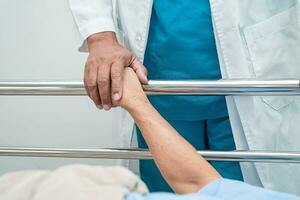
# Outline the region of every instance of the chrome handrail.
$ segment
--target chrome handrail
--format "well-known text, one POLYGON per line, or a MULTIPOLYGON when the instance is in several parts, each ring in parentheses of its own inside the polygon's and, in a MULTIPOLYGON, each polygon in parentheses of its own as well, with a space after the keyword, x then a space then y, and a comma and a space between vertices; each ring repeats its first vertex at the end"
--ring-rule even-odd
MULTIPOLYGON (((143 86, 144 91, 149 95, 236 95, 241 96, 270 96, 277 95, 281 96, 292 95, 300 95, 300 80, 227 80, 205 81, 163 81, 151 80, 148 85, 143 86)), ((69 95, 78 96, 87 95, 82 82, 19 82, 21 81, 14 82, 10 81, 8 82, 0 82, 0 95, 69 95)))
MULTIPOLYGON (((34 157, 49 157, 72 158, 86 158, 109 159, 137 159, 139 160, 152 159, 151 153, 147 150, 143 149, 79 149, 51 148, 37 148, 15 147, 0 147, 0 156, 11 156, 34 157)), ((208 160, 213 161, 225 161, 248 162, 278 163, 295 163, 300 164, 300 152, 284 152, 262 151, 198 151, 198 153, 208 160)))
MULTIPOLYGON (((246 95, 250 96, 277 95, 300 95, 300 80, 229 80, 207 81, 157 81, 151 80, 149 84, 143 86, 145 92, 149 95, 246 95)), ((11 147, 0 147, 0 156, 18 156, 41 157, 57 157, 80 158, 94 158, 117 159, 152 159, 150 151, 138 149, 70 149, 48 148, 33 148, 11 147)), ((86 95, 83 82, 0 82, 0 95, 86 95)), ((296 163, 300 163, 300 152, 279 152, 257 151, 198 151, 202 156, 208 160, 223 161, 254 162, 263 162, 296 163)))

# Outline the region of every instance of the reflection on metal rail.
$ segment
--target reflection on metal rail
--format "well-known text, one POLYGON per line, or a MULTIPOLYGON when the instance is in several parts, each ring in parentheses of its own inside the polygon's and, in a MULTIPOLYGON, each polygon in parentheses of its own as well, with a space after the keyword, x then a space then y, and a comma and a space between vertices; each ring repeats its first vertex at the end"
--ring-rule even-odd
MULTIPOLYGON (((153 159, 149 151, 140 149, 70 149, 48 148, 34 148, 0 147, 0 156, 13 156, 36 157, 52 157, 75 158, 81 158, 116 159, 153 159)), ((199 151, 199 154, 208 160, 221 161, 253 162, 276 163, 296 163, 300 164, 300 152, 279 152, 257 151, 199 151)))
MULTIPOLYGON (((148 83, 150 84, 143 86, 145 92, 149 95, 244 95, 253 96, 255 95, 259 96, 268 95, 266 96, 275 95, 300 95, 300 80, 228 80, 206 81, 157 81, 153 80, 148 83)), ((86 95, 83 84, 82 82, 0 82, 0 95, 86 95)))

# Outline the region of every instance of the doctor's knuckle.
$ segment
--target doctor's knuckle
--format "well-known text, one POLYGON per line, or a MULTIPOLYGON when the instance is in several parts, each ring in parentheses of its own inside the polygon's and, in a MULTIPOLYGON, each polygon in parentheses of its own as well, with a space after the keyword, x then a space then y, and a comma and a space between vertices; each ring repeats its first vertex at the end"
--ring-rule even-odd
POLYGON ((99 77, 97 80, 97 85, 101 88, 108 86, 109 80, 109 79, 110 78, 106 77, 102 76, 104 77, 99 77))
POLYGON ((96 72, 95 74, 95 69, 90 67, 87 67, 85 70, 85 77, 88 79, 90 79, 95 76, 96 72))
POLYGON ((89 58, 86 63, 86 66, 89 67, 94 67, 98 65, 98 62, 96 58, 89 58))
POLYGON ((113 71, 111 75, 112 79, 116 80, 114 79, 119 79, 123 76, 122 75, 121 71, 113 71))
POLYGON ((126 51, 120 51, 122 52, 118 52, 114 57, 115 57, 115 60, 122 61, 126 61, 131 58, 131 53, 126 51))
POLYGON ((86 65, 89 67, 98 67, 98 66, 103 64, 110 63, 110 59, 111 61, 110 57, 106 56, 96 56, 98 57, 93 57, 88 59, 86 65))
POLYGON ((111 58, 108 56, 102 56, 98 58, 97 62, 100 64, 107 64, 111 62, 111 58))
POLYGON ((85 79, 84 81, 84 85, 87 87, 95 87, 96 85, 96 81, 95 81, 92 79, 85 79))

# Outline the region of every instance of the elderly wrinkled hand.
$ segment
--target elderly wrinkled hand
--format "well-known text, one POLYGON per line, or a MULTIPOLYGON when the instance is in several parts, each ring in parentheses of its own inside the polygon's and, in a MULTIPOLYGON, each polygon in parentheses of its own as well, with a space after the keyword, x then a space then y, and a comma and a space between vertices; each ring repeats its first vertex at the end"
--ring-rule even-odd
POLYGON ((146 95, 143 90, 142 86, 137 76, 133 70, 133 69, 128 67, 124 69, 123 92, 122 98, 118 101, 114 101, 113 104, 115 106, 120 106, 130 112, 134 109, 138 109, 142 107, 145 103, 149 103, 149 102, 146 95))

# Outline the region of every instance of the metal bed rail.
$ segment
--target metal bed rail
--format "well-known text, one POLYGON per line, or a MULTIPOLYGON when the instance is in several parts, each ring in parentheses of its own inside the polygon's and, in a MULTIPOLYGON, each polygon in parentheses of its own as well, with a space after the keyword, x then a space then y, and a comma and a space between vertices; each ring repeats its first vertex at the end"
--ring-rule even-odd
MULTIPOLYGON (((300 80, 293 79, 289 80, 254 80, 228 80, 206 81, 161 81, 151 80, 148 85, 143 86, 144 91, 149 95, 220 95, 224 96, 228 95, 249 96, 277 96, 300 95, 300 80)), ((0 147, 0 156, 13 156, 36 157, 52 157, 75 158, 93 158, 116 159, 153 159, 149 151, 140 149, 71 149, 49 148, 36 148, 14 147, 0 147)), ((14 82, 10 81, 8 82, 0 82, 0 95, 66 95, 81 96, 86 95, 83 82, 30 82, 18 81, 14 82)), ((260 151, 199 151, 198 153, 208 160, 221 161, 253 162, 282 163, 300 163, 300 152, 282 152, 260 151)))
MULTIPOLYGON (((280 96, 295 95, 300 95, 300 80, 251 80, 228 80, 206 81, 163 81, 151 80, 148 85, 143 86, 144 91, 149 95, 224 95, 265 96, 271 96, 276 95, 280 96)), ((18 81, 14 82, 8 81, 10 82, 0 82, 0 95, 68 95, 79 96, 86 95, 86 93, 82 82, 25 82, 18 81)))
MULTIPOLYGON (((11 156, 34 157, 48 157, 71 158, 84 158, 107 159, 134 159, 143 160, 152 159, 151 153, 148 150, 140 149, 77 149, 51 148, 36 148, 14 147, 0 147, 0 156, 11 156)), ((284 152, 262 151, 198 151, 199 155, 201 155, 206 159, 212 161, 225 161, 248 162, 273 163, 291 163, 300 164, 300 152, 284 152)))

